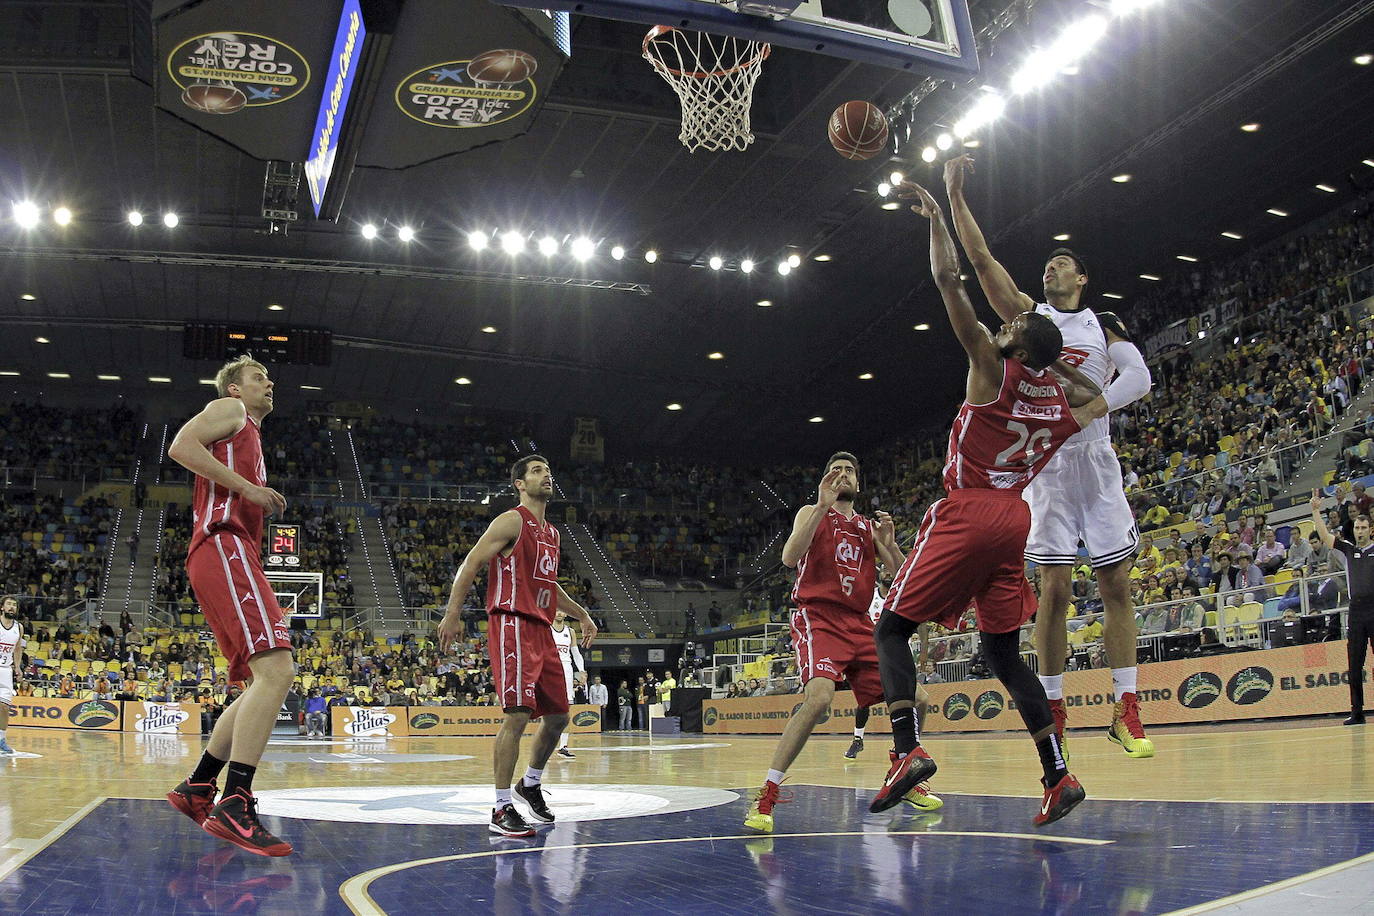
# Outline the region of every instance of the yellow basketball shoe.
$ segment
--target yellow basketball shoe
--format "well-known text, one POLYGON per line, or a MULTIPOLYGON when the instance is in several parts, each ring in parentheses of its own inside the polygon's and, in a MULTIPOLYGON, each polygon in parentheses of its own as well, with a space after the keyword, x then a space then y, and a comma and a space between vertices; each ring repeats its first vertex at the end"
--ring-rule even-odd
POLYGON ((1115 704, 1113 721, 1108 731, 1109 740, 1121 746, 1127 756, 1134 758, 1152 758, 1155 752, 1153 744, 1145 735, 1140 721, 1137 694, 1132 692, 1123 694, 1122 699, 1115 704))
POLYGON ((792 800, 790 796, 781 796, 779 784, 770 781, 766 781, 755 797, 748 814, 744 821, 745 827, 765 833, 772 833, 774 828, 773 809, 776 804, 788 803, 792 800))
POLYGON ((944 803, 940 797, 931 792, 929 782, 923 781, 901 798, 903 802, 922 812, 933 812, 943 807, 944 803))

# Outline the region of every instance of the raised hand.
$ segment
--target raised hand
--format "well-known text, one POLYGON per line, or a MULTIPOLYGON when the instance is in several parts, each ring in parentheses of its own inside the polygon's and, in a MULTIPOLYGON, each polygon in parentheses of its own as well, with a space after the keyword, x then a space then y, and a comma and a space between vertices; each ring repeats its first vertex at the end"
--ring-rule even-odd
POLYGON ((919 205, 913 205, 910 209, 929 219, 934 219, 943 214, 939 205, 928 191, 920 185, 909 180, 904 180, 898 187, 899 195, 902 199, 919 201, 919 205))
POLYGON ((944 168, 944 179, 948 193, 954 194, 962 191, 965 174, 973 172, 974 168, 974 159, 968 154, 964 154, 946 161, 944 168))
POLYGON ((823 478, 818 488, 817 506, 823 510, 829 509, 837 501, 839 493, 838 482, 843 473, 842 468, 835 468, 828 472, 823 478))

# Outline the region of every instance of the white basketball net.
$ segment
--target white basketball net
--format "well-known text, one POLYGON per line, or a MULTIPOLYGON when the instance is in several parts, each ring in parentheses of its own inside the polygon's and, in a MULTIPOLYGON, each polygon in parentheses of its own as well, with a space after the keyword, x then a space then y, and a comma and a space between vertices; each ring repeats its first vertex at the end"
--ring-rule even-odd
POLYGON ((762 61, 772 52, 769 44, 657 25, 644 39, 643 56, 673 88, 680 99, 682 110, 681 141, 689 151, 744 150, 754 139, 750 124, 750 108, 754 86, 760 73, 762 61))

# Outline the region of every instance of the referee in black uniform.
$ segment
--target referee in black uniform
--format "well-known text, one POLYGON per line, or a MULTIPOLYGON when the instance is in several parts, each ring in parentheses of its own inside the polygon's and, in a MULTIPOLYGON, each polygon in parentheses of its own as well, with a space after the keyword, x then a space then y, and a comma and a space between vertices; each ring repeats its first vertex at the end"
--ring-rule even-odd
POLYGON ((1367 646, 1374 642, 1374 544, 1371 540, 1371 522, 1366 515, 1355 515, 1353 522, 1354 544, 1338 537, 1329 530, 1321 513, 1321 490, 1314 490, 1310 503, 1315 530, 1327 548, 1336 550, 1345 556, 1350 596, 1347 644, 1352 715, 1342 724, 1349 725, 1365 724, 1363 670, 1367 646))

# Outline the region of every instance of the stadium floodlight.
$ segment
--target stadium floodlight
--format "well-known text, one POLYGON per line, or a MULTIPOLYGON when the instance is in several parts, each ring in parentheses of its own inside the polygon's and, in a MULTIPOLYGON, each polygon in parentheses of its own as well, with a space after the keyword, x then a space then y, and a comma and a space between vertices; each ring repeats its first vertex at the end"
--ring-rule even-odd
POLYGON ((1086 56, 1092 48, 1107 33, 1108 21, 1105 16, 1092 14, 1069 25, 1052 44, 1049 51, 1058 62, 1057 68, 1072 64, 1086 56))
POLYGON ((72 212, 67 206, 60 206, 54 210, 53 215, 54 222, 61 226, 67 226, 72 222, 73 216, 72 212))
POLYGON ((936 139, 935 144, 938 150, 943 151, 950 149, 953 144, 953 137, 947 132, 938 135, 936 139))
POLYGON ((790 274, 792 270, 791 265, 785 260, 778 262, 777 268, 777 272, 784 277, 790 274))
POLYGON ((488 234, 480 230, 475 230, 467 233, 467 241, 470 248, 474 251, 482 251, 487 247, 489 240, 488 234))
POLYGON ((714 271, 719 271, 723 266, 723 260, 719 255, 714 255, 709 258, 708 265, 714 271))
POLYGON ((620 245, 614 245, 611 250, 611 257, 617 261, 623 260, 626 252, 624 246, 620 245))
POLYGON ((938 155, 936 148, 932 146, 927 146, 922 150, 921 157, 924 162, 929 163, 934 163, 938 155))
POLYGON ((131 225, 137 227, 142 225, 144 221, 143 214, 137 210, 129 210, 126 215, 127 222, 131 225))
POLYGON ((658 254, 656 250, 650 249, 645 252, 644 257, 646 261, 651 264, 655 263, 658 259, 658 254))
POLYGON ((905 177, 901 171, 893 171, 889 177, 889 183, 894 186, 900 185, 905 177))
POLYGON ((740 270, 744 273, 751 273, 754 268, 754 260, 746 258, 740 261, 740 270))
POLYGON ((886 198, 892 192, 892 185, 885 181, 879 183, 877 187, 877 191, 880 197, 886 198))
POLYGON ((788 255, 787 262, 790 267, 794 269, 799 267, 801 263, 801 258, 797 253, 793 252, 788 255))
POLYGON ((410 225, 403 225, 398 228, 397 235, 398 239, 404 243, 410 243, 415 237, 415 231, 410 225))
POLYGON ((551 236, 543 236, 538 243, 538 249, 541 254, 547 257, 552 256, 557 253, 559 245, 558 241, 551 236))
POLYGON ((584 236, 580 236, 573 241, 571 247, 571 252, 574 258, 579 261, 584 262, 591 258, 595 250, 595 243, 590 239, 584 236))
POLYGON ((363 238, 368 240, 372 240, 376 238, 378 234, 378 229, 376 225, 372 223, 366 223, 361 227, 360 232, 363 238))
POLYGON ((520 254, 524 250, 525 244, 525 236, 517 230, 511 230, 501 234, 501 246, 503 251, 507 254, 512 256, 520 254))
POLYGON ((1045 50, 1039 50, 1030 54, 1026 60, 1012 76, 1011 87, 1013 94, 1024 95, 1037 90, 1050 83, 1064 64, 1050 52, 1045 50))
POLYGON ((174 212, 168 212, 164 213, 163 220, 164 225, 168 228, 176 228, 179 224, 179 216, 174 212))
POLYGON ((14 220, 21 228, 28 229, 36 228, 40 220, 40 211, 36 204, 30 201, 20 201, 12 203, 12 211, 14 220))

